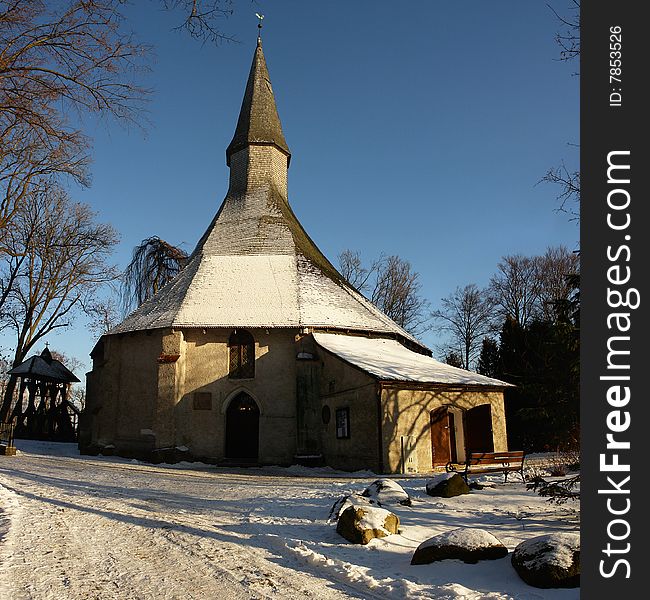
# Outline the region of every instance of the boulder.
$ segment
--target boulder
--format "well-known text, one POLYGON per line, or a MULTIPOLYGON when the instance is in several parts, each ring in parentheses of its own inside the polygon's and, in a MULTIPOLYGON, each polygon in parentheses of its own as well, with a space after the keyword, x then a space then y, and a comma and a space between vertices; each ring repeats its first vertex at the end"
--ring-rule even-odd
POLYGON ((343 512, 349 507, 354 505, 359 506, 364 506, 377 505, 376 501, 356 493, 352 493, 340 497, 334 504, 330 510, 328 518, 328 523, 338 519, 343 512))
POLYGON ((480 560, 492 560, 506 557, 509 551, 496 537, 484 529, 472 528, 459 528, 430 538, 421 543, 415 551, 411 561, 412 565, 428 564, 437 561, 449 559, 457 559, 469 563, 476 563, 480 560))
POLYGON ((391 479, 378 479, 371 484, 362 492, 362 496, 369 498, 373 501, 377 502, 380 506, 387 504, 399 504, 409 506, 411 505, 411 500, 408 494, 399 483, 391 479))
POLYGON ((554 533, 535 537, 520 543, 514 550, 511 561, 514 568, 520 577, 529 585, 540 588, 569 588, 580 587, 580 538, 578 533, 554 533))
POLYGON ((388 510, 374 506, 359 506, 351 505, 341 513, 337 525, 337 533, 352 543, 361 544, 366 544, 372 539, 387 536, 398 532, 399 518, 388 510))
POLYGON ((461 475, 457 473, 447 473, 436 477, 426 483, 426 492, 429 496, 448 498, 464 494, 470 493, 470 488, 461 475))

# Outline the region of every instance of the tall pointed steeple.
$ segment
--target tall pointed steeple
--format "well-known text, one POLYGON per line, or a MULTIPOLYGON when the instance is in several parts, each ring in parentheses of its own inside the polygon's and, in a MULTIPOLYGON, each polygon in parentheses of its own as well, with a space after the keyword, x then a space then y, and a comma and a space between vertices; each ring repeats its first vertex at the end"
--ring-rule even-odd
POLYGON ((230 166, 232 155, 250 145, 265 145, 274 146, 287 156, 287 166, 291 155, 283 134, 274 96, 266 63, 262 48, 261 38, 258 37, 257 43, 234 136, 226 151, 227 165, 230 166))

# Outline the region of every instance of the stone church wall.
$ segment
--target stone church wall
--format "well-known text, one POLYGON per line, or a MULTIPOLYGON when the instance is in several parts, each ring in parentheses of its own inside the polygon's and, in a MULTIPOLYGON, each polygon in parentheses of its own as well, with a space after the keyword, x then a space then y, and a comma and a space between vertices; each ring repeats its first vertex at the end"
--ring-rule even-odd
POLYGON ((152 331, 104 337, 97 346, 93 359, 93 370, 87 374, 87 400, 86 413, 80 423, 80 446, 104 448, 107 455, 112 450, 134 455, 146 454, 153 448, 155 441, 153 435, 153 415, 157 397, 158 365, 157 360, 162 350, 162 331, 152 331))
POLYGON ((233 329, 158 330, 105 336, 94 352, 94 368, 87 376, 87 410, 80 425, 80 447, 146 458, 169 460, 177 448, 188 457, 217 462, 225 457, 226 415, 229 402, 242 390, 252 397, 259 407, 259 461, 264 464, 293 464, 296 459, 299 421, 304 422, 306 446, 322 453, 326 465, 345 470, 371 469, 377 472, 401 473, 405 442, 411 449, 409 466, 420 473, 432 470, 430 412, 445 405, 458 415, 456 436, 459 447, 463 445, 463 413, 473 407, 490 404, 494 450, 507 450, 503 392, 433 386, 429 389, 409 384, 381 384, 373 377, 313 344, 307 335, 300 343, 297 329, 249 329, 255 341, 255 377, 248 379, 230 379, 228 339, 233 329), (297 400, 304 396, 308 405, 303 419, 298 419, 297 400), (299 393, 298 386, 309 384, 309 394, 299 393), (305 352, 307 360, 301 363, 296 354, 305 352))
POLYGON ((188 458, 200 458, 215 462, 224 458, 226 413, 229 402, 242 390, 254 399, 260 408, 259 455, 261 463, 292 464, 296 448, 295 415, 296 411, 295 340, 296 330, 249 329, 255 340, 255 377, 250 379, 230 379, 228 341, 232 329, 190 329, 176 332, 168 329, 108 336, 103 339, 101 356, 95 356, 93 370, 87 375, 88 409, 81 425, 80 442, 82 447, 100 449, 105 455, 112 452, 155 459, 173 460, 175 448, 187 448, 188 458), (197 393, 202 394, 196 402, 197 393))
POLYGON ((326 464, 335 468, 350 471, 364 469, 369 469, 380 473, 378 427, 379 409, 376 390, 376 382, 372 377, 323 350, 318 350, 322 363, 321 388, 320 392, 322 406, 329 419, 322 427, 322 448, 326 464), (337 411, 342 411, 342 417, 347 413, 349 419, 347 432, 337 431, 337 411))
POLYGON ((228 339, 233 329, 184 330, 183 375, 178 391, 178 401, 175 408, 176 445, 187 447, 192 455, 218 461, 224 457, 225 441, 226 411, 229 403, 238 392, 245 391, 255 400, 260 409, 259 456, 262 463, 291 464, 295 451, 295 338, 296 330, 248 329, 255 339, 255 377, 251 379, 229 379, 228 374, 229 364, 228 339), (209 406, 195 403, 196 393, 202 394, 203 402, 207 402, 205 394, 209 394, 209 406))

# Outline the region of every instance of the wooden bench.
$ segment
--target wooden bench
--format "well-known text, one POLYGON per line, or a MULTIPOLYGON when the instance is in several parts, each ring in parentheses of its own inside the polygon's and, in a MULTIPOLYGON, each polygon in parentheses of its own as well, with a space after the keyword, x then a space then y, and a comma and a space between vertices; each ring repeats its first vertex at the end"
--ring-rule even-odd
POLYGON ((446 468, 448 472, 457 471, 459 467, 463 468, 462 474, 466 482, 468 481, 468 475, 483 473, 503 473, 505 483, 510 472, 515 472, 519 474, 523 481, 525 481, 524 472, 524 463, 525 455, 524 451, 507 451, 503 452, 471 452, 465 463, 461 463, 457 466, 449 462, 446 468))

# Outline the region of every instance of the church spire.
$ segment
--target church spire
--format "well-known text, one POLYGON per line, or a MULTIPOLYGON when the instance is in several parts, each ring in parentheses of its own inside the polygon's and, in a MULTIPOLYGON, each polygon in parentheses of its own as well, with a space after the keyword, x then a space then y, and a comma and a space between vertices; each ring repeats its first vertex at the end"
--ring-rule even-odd
POLYGON ((232 155, 250 145, 263 145, 274 146, 287 156, 287 165, 290 159, 291 154, 283 134, 267 67, 262 48, 261 38, 258 34, 257 44, 234 136, 226 151, 227 165, 230 166, 232 155))

